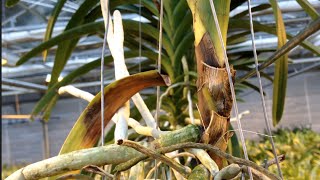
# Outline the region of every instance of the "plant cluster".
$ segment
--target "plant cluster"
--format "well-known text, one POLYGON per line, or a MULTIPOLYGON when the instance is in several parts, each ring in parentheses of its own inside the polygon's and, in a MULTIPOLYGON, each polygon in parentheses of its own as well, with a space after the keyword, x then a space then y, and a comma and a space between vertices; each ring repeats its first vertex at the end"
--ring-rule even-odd
MULTIPOLYGON (((309 129, 303 129, 297 128, 293 130, 287 129, 279 129, 273 133, 274 137, 275 144, 277 148, 277 154, 285 154, 285 160, 281 164, 283 174, 285 179, 293 179, 297 180, 308 179, 312 179, 314 180, 320 177, 320 135, 317 133, 309 129)), ((268 138, 264 138, 257 142, 255 141, 247 141, 248 149, 250 153, 250 159, 259 164, 263 164, 265 159, 272 159, 273 155, 271 146, 270 142, 268 138)), ((273 166, 268 169, 273 172, 276 172, 276 168, 277 167, 273 166)))
MULTIPOLYGON (((61 94, 66 92, 77 97, 86 99, 89 103, 78 119, 65 141, 58 156, 29 165, 15 172, 7 179, 36 179, 58 175, 76 170, 90 170, 100 174, 118 179, 130 169, 130 177, 136 177, 144 173, 143 164, 146 159, 155 159, 167 165, 167 171, 156 174, 172 177, 171 170, 177 179, 184 178, 197 179, 201 178, 208 179, 212 176, 216 179, 231 179, 244 173, 251 174, 256 178, 282 179, 282 178, 251 161, 235 157, 225 152, 228 146, 238 143, 230 142, 232 137, 236 139, 234 133, 229 131, 231 111, 234 101, 233 84, 238 91, 245 86, 258 90, 256 86, 245 81, 256 72, 252 67, 253 61, 251 52, 238 53, 234 51, 226 51, 224 46, 245 41, 250 29, 250 24, 246 17, 248 11, 242 12, 230 18, 228 13, 246 1, 224 0, 217 0, 211 3, 205 0, 178 0, 162 1, 164 9, 163 22, 163 37, 159 35, 158 27, 160 14, 159 1, 144 0, 122 1, 124 0, 111 1, 109 6, 106 1, 85 0, 71 18, 63 33, 51 38, 55 22, 66 0, 59 0, 50 18, 44 42, 22 56, 16 65, 21 65, 42 52, 45 61, 48 49, 57 45, 51 81, 48 86, 48 90, 34 108, 32 115, 41 115, 48 121, 52 110, 61 94), (108 27, 107 39, 111 53, 104 58, 105 64, 114 62, 116 80, 95 96, 91 94, 67 85, 100 65, 100 59, 90 62, 69 73, 59 83, 58 79, 81 37, 96 35, 100 37, 108 27), (159 127, 149 108, 154 109, 148 102, 155 104, 153 96, 148 96, 143 99, 138 92, 153 86, 169 86, 160 98, 158 105, 162 111, 159 127), (146 60, 142 62, 143 72, 131 75, 126 67, 125 58, 139 57, 140 29, 142 34, 141 54, 146 60), (117 144, 96 147, 103 132, 101 109, 104 110, 104 128, 109 123, 115 123, 114 137, 111 137, 117 144), (148 20, 139 27, 139 22, 132 20, 122 20, 121 13, 139 13, 141 8, 141 16, 148 20), (153 141, 134 142, 127 139, 128 126, 142 137, 153 137, 153 141), (177 156, 192 156, 199 161, 196 168, 182 163, 177 156), (149 71, 158 59, 158 55, 162 57, 161 65, 163 71, 149 71), (115 167, 112 175, 96 167, 105 165, 115 167), (162 51, 158 54, 156 45, 159 37, 162 37, 162 51), (193 116, 193 100, 198 100, 198 114, 193 116), (130 114, 130 98, 137 108, 136 113, 130 114), (236 70, 245 71, 245 75, 236 79, 236 70), (185 126, 188 115, 193 125, 185 126), (214 3, 217 13, 210 14, 212 9, 214 3), (109 18, 109 12, 113 11, 113 20, 109 18), (194 117, 198 118, 200 126, 196 125, 194 117), (105 22, 96 21, 102 16, 105 22), (227 166, 223 164, 225 160, 229 162, 227 166), (167 122, 172 126, 165 128, 167 122), (106 102, 102 107, 102 99, 106 102), (197 97, 190 95, 197 93, 197 97), (140 119, 145 121, 145 126, 140 119)), ((274 82, 273 123, 277 125, 282 116, 286 91, 288 60, 287 53, 298 44, 316 54, 320 54, 319 49, 305 39, 320 28, 320 19, 318 14, 310 13, 314 8, 304 1, 300 1, 308 14, 312 14, 314 21, 295 36, 286 33, 281 12, 275 0, 270 0, 270 5, 258 5, 254 10, 272 8, 277 26, 268 26, 254 21, 254 30, 276 35, 278 39, 278 50, 264 60, 258 69, 260 71, 275 62, 274 79, 264 73, 260 75, 274 82)), ((84 174, 67 174, 64 178, 80 176, 84 174)), ((111 130, 106 138, 110 141, 110 135, 111 130)), ((289 137, 294 142, 295 138, 289 137)), ((257 53, 269 51, 269 49, 257 53)))

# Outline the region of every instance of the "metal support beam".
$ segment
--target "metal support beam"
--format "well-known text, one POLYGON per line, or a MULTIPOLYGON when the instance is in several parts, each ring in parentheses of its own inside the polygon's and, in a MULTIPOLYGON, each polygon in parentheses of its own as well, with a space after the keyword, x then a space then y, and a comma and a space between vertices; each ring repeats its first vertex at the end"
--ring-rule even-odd
MULTIPOLYGON (((316 68, 320 67, 320 62, 317 62, 313 64, 299 70, 292 73, 288 74, 288 79, 296 76, 302 73, 306 72, 315 68, 316 68)), ((252 90, 248 92, 240 95, 241 98, 246 96, 252 94, 252 92, 256 91, 254 90, 252 90)), ((269 87, 269 86, 273 85, 273 83, 269 83, 265 85, 263 85, 263 88, 269 87)))
MULTIPOLYGON (((37 1, 31 0, 22 0, 22 1, 33 4, 37 4, 37 5, 49 8, 52 8, 53 9, 55 5, 50 4, 46 3, 42 3, 37 1)), ((63 6, 62 10, 68 12, 73 13, 76 11, 73 9, 71 9, 64 7, 63 6)))
POLYGON ((2 92, 2 96, 4 97, 5 96, 10 96, 14 95, 25 94, 35 93, 38 91, 34 90, 25 90, 21 91, 14 91, 2 92))
MULTIPOLYGON (((3 19, 2 26, 3 26, 8 23, 22 15, 27 12, 26 8, 25 10, 20 11, 16 14, 4 20, 3 19)), ((34 4, 29 5, 28 8, 29 9, 31 9, 37 6, 38 5, 34 3, 34 4)), ((38 1, 41 2, 45 0, 43 0, 38 1)))
POLYGON ((22 81, 9 79, 5 78, 2 78, 2 84, 13 86, 25 88, 30 89, 41 91, 45 91, 47 90, 47 86, 31 83, 22 81))
MULTIPOLYGON (((15 88, 17 89, 7 88, 12 86, 5 85, 6 89, 12 90, 13 91, 3 92, 2 91, 2 96, 9 96, 21 94, 35 93, 39 91, 39 90, 39 89, 31 88, 32 89, 31 91, 29 87, 24 86, 23 88, 27 88, 29 89, 15 88)), ((72 84, 74 87, 81 88, 89 87, 100 86, 100 81, 93 81, 95 82, 90 82, 80 83, 72 84)), ((107 85, 114 81, 112 80, 108 80, 104 81, 105 86, 106 85, 107 85)), ((19 84, 19 87, 22 87, 21 84, 19 84)), ((37 85, 37 84, 30 83, 30 84, 37 85)), ((15 86, 16 85, 10 84, 11 85, 15 86)), ((10 80, 13 81, 17 81, 15 80, 10 80)), ((19 81, 20 83, 23 81, 19 81)), ((40 90, 41 91, 43 91, 44 90, 40 90)), ((6 79, 5 77, 4 79, 6 79)), ((23 83, 25 83, 24 81, 23 83)), ((5 84, 4 82, 3 84, 5 84)), ((39 86, 41 86, 40 84, 39 86)), ((46 87, 45 85, 44 87, 46 87)), ((45 90, 47 90, 46 88, 45 90)))
POLYGON ((12 86, 2 84, 1 90, 2 88, 2 90, 6 90, 7 91, 3 91, 1 92, 12 91, 26 91, 29 89, 23 88, 12 86))

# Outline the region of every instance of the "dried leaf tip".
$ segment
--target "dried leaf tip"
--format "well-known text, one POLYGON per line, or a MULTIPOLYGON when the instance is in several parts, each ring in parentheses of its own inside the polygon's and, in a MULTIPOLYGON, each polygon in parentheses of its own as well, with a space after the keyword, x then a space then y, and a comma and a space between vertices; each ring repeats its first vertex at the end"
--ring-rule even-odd
POLYGON ((171 85, 171 81, 169 77, 169 76, 161 74, 160 74, 166 86, 170 86, 171 85))
POLYGON ((123 143, 123 139, 119 139, 117 142, 117 145, 122 145, 123 143))

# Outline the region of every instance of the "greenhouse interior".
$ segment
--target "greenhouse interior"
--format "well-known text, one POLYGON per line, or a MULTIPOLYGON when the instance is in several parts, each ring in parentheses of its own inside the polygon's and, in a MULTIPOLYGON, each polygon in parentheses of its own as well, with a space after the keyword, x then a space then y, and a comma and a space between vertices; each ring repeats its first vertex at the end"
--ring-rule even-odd
POLYGON ((304 179, 317 180, 320 176, 320 0, 134 0, 130 1, 114 0, 2 0, 2 65, 1 69, 2 81, 1 131, 2 139, 2 179, 130 179, 304 179))

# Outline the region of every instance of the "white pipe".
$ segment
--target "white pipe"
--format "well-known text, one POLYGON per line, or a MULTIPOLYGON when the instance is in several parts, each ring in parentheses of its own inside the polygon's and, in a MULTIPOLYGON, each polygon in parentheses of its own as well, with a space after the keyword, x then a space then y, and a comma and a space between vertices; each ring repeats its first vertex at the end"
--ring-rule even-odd
MULTIPOLYGON (((25 0, 21 0, 28 3, 34 4, 45 7, 50 8, 54 8, 54 5, 45 3, 37 2, 39 1, 25 0)), ((63 7, 62 10, 64 10, 64 11, 73 13, 76 11, 73 9, 71 9, 63 7)))
MULTIPOLYGON (((23 31, 14 32, 10 32, 2 34, 2 41, 6 43, 10 43, 15 42, 13 43, 20 42, 34 40, 41 40, 44 38, 44 34, 46 31, 45 27, 40 29, 36 29, 23 31)), ((54 28, 53 37, 63 32, 64 28, 65 27, 59 26, 54 28)))
MULTIPOLYGON (((22 75, 23 74, 25 76, 34 74, 35 72, 40 73, 50 73, 54 63, 52 62, 46 62, 45 65, 51 68, 45 68, 43 64, 27 64, 22 66, 14 67, 2 67, 2 73, 3 77, 5 77, 9 78, 12 76, 18 75, 22 75)), ((82 65, 93 61, 94 60, 98 59, 98 57, 93 57, 91 58, 87 58, 71 60, 68 61, 65 69, 63 70, 73 69, 77 68, 82 65)), ((10 64, 14 63, 15 60, 9 59, 10 64)))
POLYGON ((21 91, 23 90, 20 90, 16 91, 2 92, 1 95, 2 97, 6 96, 10 96, 14 95, 25 94, 36 93, 39 91, 33 90, 25 90, 21 91))

